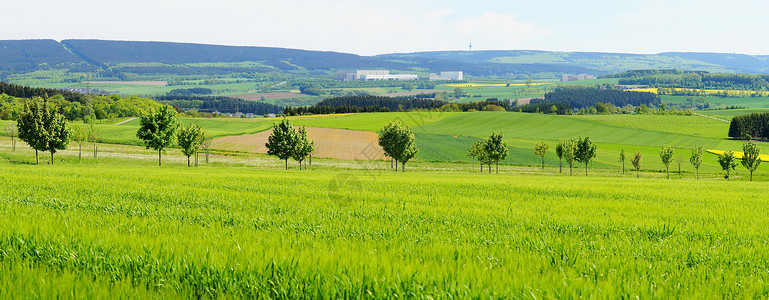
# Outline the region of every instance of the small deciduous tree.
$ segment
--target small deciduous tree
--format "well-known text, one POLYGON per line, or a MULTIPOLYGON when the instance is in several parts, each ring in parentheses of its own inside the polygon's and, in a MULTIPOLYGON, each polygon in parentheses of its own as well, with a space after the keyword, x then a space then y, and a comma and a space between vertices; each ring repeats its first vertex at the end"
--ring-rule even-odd
POLYGON ((476 158, 479 162, 481 169, 481 173, 482 171, 483 165, 483 161, 482 156, 484 155, 483 150, 484 141, 476 141, 468 148, 467 153, 467 155, 473 159, 473 170, 474 168, 476 158))
POLYGON ((415 135, 411 129, 400 121, 388 123, 379 133, 379 144, 383 149, 385 155, 393 158, 396 163, 396 173, 397 171, 397 163, 401 163, 402 171, 405 171, 405 164, 417 154, 419 150, 415 141, 416 140, 415 135))
POLYGON ((549 145, 544 142, 539 142, 541 143, 536 144, 534 154, 540 156, 541 156, 542 162, 542 168, 544 171, 545 156, 549 148, 549 145))
POLYGON ((559 159, 559 173, 562 173, 563 159, 564 154, 563 150, 564 148, 564 144, 567 142, 565 141, 559 141, 556 145, 555 152, 559 159))
POLYGON ((177 118, 177 111, 170 106, 164 105, 157 109, 153 109, 146 113, 142 114, 140 121, 140 127, 137 132, 136 136, 144 142, 147 149, 151 148, 158 152, 158 165, 162 166, 162 151, 166 148, 172 146, 176 143, 176 135, 179 125, 177 118))
POLYGON ((589 137, 585 137, 579 139, 576 144, 575 151, 575 157, 578 162, 585 164, 585 169, 586 177, 588 174, 588 168, 589 164, 596 156, 596 152, 597 148, 595 144, 591 141, 589 137))
POLYGON ((735 169, 738 163, 736 162, 736 158, 733 151, 730 150, 720 155, 719 154, 718 161, 719 163, 722 168, 726 173, 725 179, 729 180, 730 172, 730 171, 735 169))
POLYGON ((7 124, 6 124, 4 128, 6 136, 10 137, 12 142, 12 151, 15 151, 15 139, 17 135, 17 128, 15 124, 9 123, 7 124))
POLYGON ((691 155, 689 159, 690 163, 695 167, 697 180, 699 179, 698 170, 702 163, 703 148, 701 147, 695 147, 691 149, 691 155))
POLYGON ((493 133, 486 142, 484 146, 484 155, 488 162, 489 166, 489 173, 491 173, 490 167, 492 162, 496 164, 496 173, 498 173, 498 165, 499 161, 504 160, 509 152, 506 142, 503 141, 503 132, 493 133))
POLYGON ((56 151, 65 149, 69 141, 69 133, 67 129, 66 119, 54 109, 49 108, 47 99, 36 99, 24 102, 24 107, 17 121, 17 127, 19 138, 29 144, 31 148, 35 149, 37 165, 39 162, 39 158, 38 151, 47 151, 51 153, 51 164, 54 163, 53 156, 56 151))
POLYGON ((670 179, 669 174, 669 166, 672 161, 673 156, 674 154, 674 150, 672 147, 668 146, 664 146, 661 150, 660 154, 659 154, 663 164, 666 166, 667 179, 670 179))
POLYGON ((98 152, 97 140, 100 138, 100 133, 99 129, 95 126, 95 122, 92 118, 89 123, 88 138, 93 144, 93 150, 94 158, 97 158, 98 152))
POLYGON ((302 163, 315 149, 314 145, 314 141, 309 140, 306 128, 303 126, 297 130, 294 142, 292 153, 292 158, 299 163, 300 169, 302 169, 302 163))
POLYGON ((624 149, 623 147, 619 155, 619 160, 622 164, 622 174, 625 174, 625 167, 626 155, 624 149))
POLYGON ((209 137, 207 138, 205 138, 203 142, 201 144, 201 148, 205 151, 206 161, 207 165, 209 162, 209 149, 211 148, 213 139, 209 137))
POLYGON ((179 129, 177 136, 177 140, 180 147, 182 147, 182 153, 187 157, 188 167, 190 167, 190 156, 196 153, 205 139, 204 135, 205 135, 200 126, 196 124, 190 124, 186 127, 183 127, 179 129))
POLYGON ((285 161, 285 167, 288 171, 288 166, 287 161, 292 155, 297 133, 290 121, 284 118, 280 123, 274 123, 273 130, 268 139, 268 141, 265 145, 268 150, 267 154, 275 156, 285 161))
POLYGON ((641 152, 640 151, 636 151, 632 159, 631 158, 631 163, 634 167, 636 170, 637 174, 637 178, 641 177, 640 176, 639 174, 641 166, 642 166, 642 158, 643 156, 641 152))
POLYGON ((750 181, 752 181, 753 172, 757 169, 761 162, 760 155, 760 149, 756 143, 749 141, 743 145, 743 156, 741 161, 742 165, 746 167, 750 173, 750 181))
POLYGON ((562 152, 563 158, 569 166, 569 175, 572 176, 573 165, 577 160, 575 151, 577 142, 573 139, 563 141, 562 148, 562 152))
POLYGON ((72 139, 78 146, 78 160, 81 160, 82 156, 82 147, 87 141, 88 143, 88 133, 84 127, 80 126, 73 126, 72 129, 71 133, 72 139))

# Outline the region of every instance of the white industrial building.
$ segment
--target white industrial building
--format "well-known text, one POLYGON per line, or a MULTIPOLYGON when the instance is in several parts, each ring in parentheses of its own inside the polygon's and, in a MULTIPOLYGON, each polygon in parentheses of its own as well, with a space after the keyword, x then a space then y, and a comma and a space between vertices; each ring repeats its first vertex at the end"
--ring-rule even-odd
POLYGON ((463 72, 461 71, 448 71, 444 72, 440 72, 440 76, 436 73, 430 73, 429 78, 429 80, 433 81, 440 80, 457 80, 455 81, 463 80, 463 72))
POLYGON ((358 70, 354 71, 337 71, 337 80, 349 81, 358 80, 364 81, 369 80, 419 80, 418 76, 413 74, 390 74, 388 70, 358 70))
POLYGON ((586 80, 595 79, 595 76, 591 75, 583 74, 576 75, 570 74, 563 74, 562 77, 561 81, 563 82, 574 81, 579 81, 586 80))

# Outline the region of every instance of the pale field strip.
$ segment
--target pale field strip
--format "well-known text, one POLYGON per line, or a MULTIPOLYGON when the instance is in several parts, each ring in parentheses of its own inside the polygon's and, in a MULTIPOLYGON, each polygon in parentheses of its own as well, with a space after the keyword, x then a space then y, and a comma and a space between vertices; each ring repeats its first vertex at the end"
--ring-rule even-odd
MULTIPOLYGON (((387 159, 378 143, 378 136, 375 132, 325 128, 311 127, 307 127, 308 134, 308 138, 314 141, 316 150, 314 157, 318 157, 331 158, 345 160, 385 160, 387 159)), ((272 132, 272 129, 258 133, 235 136, 228 136, 215 139, 212 144, 213 148, 218 149, 243 152, 258 153, 267 153, 267 149, 265 145, 272 132)))
POLYGON ((81 83, 86 84, 118 84, 133 85, 156 86, 167 86, 167 81, 84 81, 81 83))

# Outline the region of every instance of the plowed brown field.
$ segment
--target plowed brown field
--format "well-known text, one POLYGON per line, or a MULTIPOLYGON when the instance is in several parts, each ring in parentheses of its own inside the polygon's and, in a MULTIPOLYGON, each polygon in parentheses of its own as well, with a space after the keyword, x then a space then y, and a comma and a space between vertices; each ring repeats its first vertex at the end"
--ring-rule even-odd
MULTIPOLYGON (((313 156, 349 160, 361 160, 386 159, 381 148, 378 144, 378 136, 375 132, 325 128, 307 127, 308 135, 309 139, 314 140, 316 151, 313 156)), ((216 149, 237 151, 259 153, 266 153, 268 149, 264 146, 273 130, 272 129, 258 133, 236 136, 231 136, 215 139, 212 144, 212 148, 216 149)))

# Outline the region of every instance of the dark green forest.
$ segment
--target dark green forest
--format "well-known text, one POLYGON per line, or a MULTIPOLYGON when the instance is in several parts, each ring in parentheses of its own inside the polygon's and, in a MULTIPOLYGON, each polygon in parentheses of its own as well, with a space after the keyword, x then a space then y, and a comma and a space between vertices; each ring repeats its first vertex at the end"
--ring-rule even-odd
POLYGON ((635 106, 645 105, 648 106, 658 106, 662 103, 659 96, 653 93, 625 91, 613 89, 604 89, 592 87, 557 87, 555 91, 546 93, 544 99, 535 99, 531 100, 531 104, 548 103, 552 104, 559 103, 566 104, 577 109, 593 107, 598 103, 609 103, 615 106, 620 107, 628 105, 635 106))

